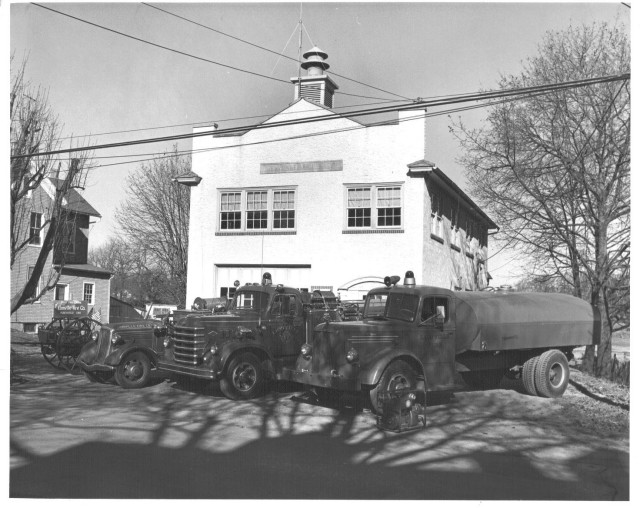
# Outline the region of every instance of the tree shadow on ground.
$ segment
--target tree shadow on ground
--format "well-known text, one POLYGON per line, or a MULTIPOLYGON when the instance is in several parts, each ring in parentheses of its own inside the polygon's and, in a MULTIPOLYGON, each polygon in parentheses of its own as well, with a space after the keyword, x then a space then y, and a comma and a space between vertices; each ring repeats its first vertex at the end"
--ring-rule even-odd
POLYGON ((49 454, 33 450, 18 439, 19 429, 12 431, 11 456, 19 465, 10 472, 10 496, 15 497, 50 498, 125 498, 354 499, 438 499, 621 500, 629 498, 628 453, 595 444, 588 447, 560 422, 535 422, 534 439, 523 439, 519 428, 531 430, 532 421, 492 395, 482 394, 471 408, 457 401, 429 407, 427 429, 407 434, 386 434, 373 426, 373 417, 357 406, 343 405, 336 409, 317 407, 297 401, 291 393, 273 392, 253 401, 235 402, 216 397, 212 392, 190 392, 163 386, 145 390, 110 393, 115 387, 88 385, 81 399, 68 401, 61 418, 46 419, 42 407, 30 414, 41 425, 46 425, 51 438, 85 426, 90 436, 118 431, 145 437, 126 442, 92 438, 49 454), (138 411, 123 423, 88 423, 81 417, 88 401, 104 400, 104 411, 114 411, 126 404, 138 411), (227 449, 211 447, 239 431, 252 433, 227 449), (579 451, 568 457, 562 451, 571 446, 579 451), (513 427, 509 434, 500 430, 505 421, 513 427))

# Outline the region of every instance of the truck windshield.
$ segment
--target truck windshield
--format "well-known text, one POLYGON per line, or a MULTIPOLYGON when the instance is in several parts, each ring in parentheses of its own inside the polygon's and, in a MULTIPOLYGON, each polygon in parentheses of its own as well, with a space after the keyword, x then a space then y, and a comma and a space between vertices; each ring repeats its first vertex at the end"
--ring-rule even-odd
POLYGON ((399 293, 389 294, 385 315, 388 319, 395 319, 412 322, 414 320, 418 306, 419 301, 419 297, 415 295, 399 293))
POLYGON ((383 317, 388 296, 385 292, 384 294, 374 294, 368 295, 365 303, 364 314, 363 312, 364 318, 383 317))
POLYGON ((236 293, 230 309, 237 310, 262 310, 266 308, 269 298, 269 294, 259 291, 243 291, 236 293))

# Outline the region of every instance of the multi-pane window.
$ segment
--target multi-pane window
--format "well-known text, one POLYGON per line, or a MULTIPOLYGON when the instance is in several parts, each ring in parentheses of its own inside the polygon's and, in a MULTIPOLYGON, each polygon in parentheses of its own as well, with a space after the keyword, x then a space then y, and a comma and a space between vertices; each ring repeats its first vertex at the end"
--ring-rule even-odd
POLYGON ((42 232, 42 214, 35 212, 31 212, 30 221, 30 228, 29 245, 41 245, 42 243, 41 230, 42 232))
POLYGON ((349 188, 347 191, 347 226, 350 228, 365 227, 371 227, 371 189, 368 187, 364 188, 349 188))
POLYGON ((402 224, 402 194, 400 186, 391 186, 380 185, 376 186, 347 188, 347 217, 346 224, 347 228, 399 228, 402 224), (371 218, 375 212, 375 219, 371 218))
POLYGON ((273 229, 293 229, 295 226, 295 192, 292 190, 281 190, 273 191, 273 229))
POLYGON ((296 228, 295 190, 287 189, 256 189, 252 190, 239 190, 220 192, 220 231, 234 230, 238 231, 275 230, 292 230, 296 228))
POLYGON ((248 229, 267 229, 267 216, 268 212, 267 201, 267 191, 249 191, 247 194, 247 204, 246 227, 248 229))
POLYGON ((381 227, 386 227, 401 226, 401 198, 400 187, 379 187, 377 190, 377 204, 378 226, 381 227))
POLYGON ((86 282, 83 285, 83 300, 87 302, 90 306, 95 304, 94 300, 95 292, 95 284, 86 282))
POLYGON ((241 229, 242 225, 241 218, 241 192, 230 192, 228 193, 222 193, 220 200, 220 230, 236 230, 241 229))

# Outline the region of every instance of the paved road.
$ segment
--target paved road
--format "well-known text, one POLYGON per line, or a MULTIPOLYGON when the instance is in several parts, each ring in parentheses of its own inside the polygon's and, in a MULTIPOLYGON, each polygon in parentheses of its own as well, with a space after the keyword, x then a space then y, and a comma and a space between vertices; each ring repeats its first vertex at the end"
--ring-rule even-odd
POLYGON ((29 381, 11 387, 11 458, 10 491, 11 497, 61 498, 227 498, 450 499, 473 500, 521 499, 623 500, 629 498, 629 435, 602 438, 578 429, 565 408, 582 395, 570 387, 562 400, 537 399, 511 390, 458 392, 450 401, 433 404, 428 410, 428 428, 414 433, 388 434, 375 429, 373 416, 348 399, 332 408, 300 402, 296 386, 276 385, 277 391, 254 401, 234 402, 225 399, 211 387, 181 387, 160 378, 154 386, 130 392, 113 385, 91 384, 82 376, 54 370, 35 352, 22 358, 16 368, 29 381))

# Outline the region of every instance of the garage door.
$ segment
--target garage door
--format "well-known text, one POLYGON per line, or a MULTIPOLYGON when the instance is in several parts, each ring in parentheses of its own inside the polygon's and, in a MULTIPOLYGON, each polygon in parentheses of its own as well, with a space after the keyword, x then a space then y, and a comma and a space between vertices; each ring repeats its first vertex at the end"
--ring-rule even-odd
POLYGON ((261 283, 263 273, 267 272, 271 273, 273 285, 280 284, 291 287, 310 289, 311 265, 216 265, 214 270, 215 274, 215 279, 214 283, 216 296, 232 296, 235 288, 233 283, 237 280, 242 285, 255 282, 261 283))

